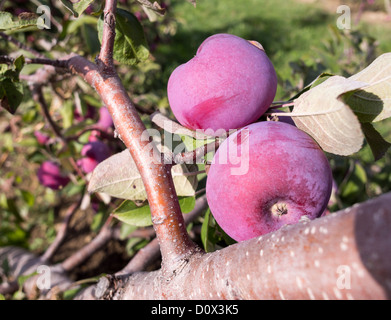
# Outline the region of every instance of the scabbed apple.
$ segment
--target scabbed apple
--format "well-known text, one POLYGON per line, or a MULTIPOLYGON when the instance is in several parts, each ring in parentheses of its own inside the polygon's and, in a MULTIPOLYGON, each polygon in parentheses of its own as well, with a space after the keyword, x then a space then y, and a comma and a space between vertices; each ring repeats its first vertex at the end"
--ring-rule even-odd
POLYGON ((57 163, 50 161, 44 161, 38 170, 37 174, 40 184, 51 189, 56 190, 60 189, 65 186, 69 183, 70 179, 62 174, 59 166, 57 163))
POLYGON ((207 199, 212 213, 218 223, 227 234, 237 241, 242 241, 274 231, 287 224, 293 224, 298 222, 303 215, 314 220, 324 212, 330 197, 332 185, 332 173, 326 156, 313 139, 305 133, 294 126, 284 123, 271 121, 254 123, 231 135, 222 144, 216 153, 208 173, 206 188, 207 199), (247 164, 247 170, 240 170, 233 174, 235 167, 243 166, 243 162, 247 164), (233 161, 233 154, 238 155, 241 162, 233 161))
POLYGON ((206 39, 199 47, 195 57, 186 63, 176 68, 171 75, 168 82, 167 92, 170 106, 176 118, 183 126, 195 130, 200 129, 204 130, 211 129, 217 133, 221 128, 226 131, 240 128, 257 120, 268 108, 275 97, 277 86, 277 77, 273 65, 263 50, 248 41, 236 36, 228 34, 216 34, 206 39))

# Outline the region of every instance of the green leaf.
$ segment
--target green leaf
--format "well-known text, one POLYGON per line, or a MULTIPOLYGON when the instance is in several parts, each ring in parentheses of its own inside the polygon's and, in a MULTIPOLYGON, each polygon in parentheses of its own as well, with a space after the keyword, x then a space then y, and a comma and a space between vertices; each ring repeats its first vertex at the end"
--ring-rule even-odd
POLYGON ((79 17, 88 7, 94 0, 80 0, 76 1, 66 0, 61 0, 61 1, 65 7, 71 11, 75 17, 79 17))
POLYGON ((17 283, 18 281, 19 288, 22 288, 25 282, 30 278, 38 274, 37 272, 33 272, 33 273, 26 275, 22 275, 17 278, 17 283))
POLYGON ((76 295, 83 289, 84 289, 84 286, 79 286, 77 287, 68 289, 63 292, 62 296, 64 300, 73 300, 76 295))
MULTIPOLYGON (((113 216, 119 220, 129 225, 134 226, 143 227, 152 225, 151 214, 150 208, 147 202, 140 206, 129 200, 124 200, 118 208, 113 211, 113 216)), ((179 197, 178 199, 181 209, 182 213, 188 213, 194 209, 195 203, 195 197, 179 197)), ((122 231, 126 234, 132 231, 127 230, 122 231)))
POLYGON ((215 139, 193 139, 195 138, 188 136, 184 135, 182 136, 181 137, 181 141, 182 140, 185 146, 187 151, 192 151, 202 146, 215 141, 215 139))
POLYGON ((9 113, 14 114, 21 103, 23 99, 24 93, 23 85, 18 82, 14 82, 9 78, 5 78, 0 80, 0 106, 9 112, 9 113))
POLYGON ((211 212, 209 208, 205 214, 203 223, 201 229, 201 240, 203 244, 205 252, 209 252, 214 251, 214 246, 213 242, 211 242, 212 235, 214 235, 210 232, 211 226, 211 212))
POLYGON ((91 54, 95 54, 99 52, 100 48, 100 43, 97 35, 96 28, 95 26, 92 26, 88 24, 84 24, 81 28, 83 37, 88 49, 89 53, 91 54))
POLYGON ((358 117, 361 122, 376 122, 391 117, 391 53, 386 53, 377 58, 375 61, 362 71, 349 78, 350 80, 366 82, 368 85, 355 92, 344 100, 352 109, 358 117))
MULTIPOLYGON (((110 157, 99 164, 93 172, 88 188, 88 192, 102 192, 118 198, 132 200, 139 200, 143 201, 147 199, 145 188, 140 174, 135 163, 128 150, 125 150, 110 157)), ((196 175, 187 175, 191 172, 198 171, 197 165, 178 164, 173 166, 171 170, 176 192, 178 196, 194 196, 198 183, 198 179, 196 175)))
POLYGON ((366 172, 362 165, 358 163, 355 163, 352 171, 349 178, 345 184, 340 186, 340 195, 345 201, 352 202, 357 200, 363 194, 365 194, 364 189, 365 191, 365 186, 367 181, 367 177, 366 172))
POLYGON ((313 88, 319 85, 329 78, 330 77, 334 76, 334 74, 323 72, 325 73, 322 73, 311 83, 302 89, 301 91, 291 98, 289 99, 292 100, 296 99, 299 97, 304 93, 313 88))
POLYGON ((26 190, 20 190, 22 197, 25 203, 26 203, 28 207, 32 207, 34 205, 35 201, 35 196, 30 192, 26 190))
MULTIPOLYGON (((117 8, 116 15, 116 31, 113 54, 114 59, 123 64, 130 65, 134 65, 140 62, 147 60, 149 56, 149 51, 143 28, 137 18, 131 13, 125 10, 117 8)), ((98 34, 100 42, 102 42, 103 27, 104 23, 102 14, 97 24, 98 28, 98 34)))
POLYGON ((151 214, 150 208, 148 204, 145 204, 141 206, 136 205, 133 201, 126 200, 113 212, 113 216, 119 220, 127 224, 141 227, 148 226, 152 225, 151 214))
POLYGON ((293 111, 291 115, 297 127, 312 136, 324 151, 339 155, 350 155, 360 150, 362 146, 364 138, 360 123, 350 107, 341 100, 341 96, 364 87, 366 83, 349 79, 339 76, 332 76, 325 81, 301 95, 298 99, 295 100, 293 111))
POLYGON ((363 123, 361 124, 364 134, 365 138, 368 144, 369 145, 376 161, 382 158, 390 147, 391 143, 387 142, 381 135, 374 127, 371 123, 363 123))
POLYGON ((6 65, 2 65, 0 72, 0 106, 2 107, 12 114, 14 114, 21 103, 24 95, 24 91, 23 84, 19 82, 19 74, 23 67, 25 62, 24 56, 22 55, 15 59, 13 64, 10 69, 6 65))
POLYGON ((4 295, 0 294, 0 300, 5 300, 5 299, 4 295))
POLYGON ((178 197, 178 199, 181 209, 182 213, 186 214, 187 213, 191 212, 194 208, 195 204, 195 200, 196 200, 194 196, 190 197, 178 197))
POLYGON ((13 20, 14 17, 11 13, 7 12, 0 11, 0 31, 5 31, 18 30, 30 27, 45 28, 45 26, 43 23, 43 19, 39 19, 37 15, 33 13, 23 13, 19 15, 17 20, 13 20))
POLYGON ((120 229, 120 235, 119 235, 121 240, 123 240, 125 239, 132 233, 137 229, 137 226, 130 225, 125 223, 122 223, 120 229))
POLYGON ((98 18, 88 15, 84 15, 86 16, 83 16, 78 19, 74 20, 70 20, 69 22, 64 29, 64 34, 68 35, 74 33, 85 24, 89 24, 95 26, 96 26, 98 19, 98 18))
POLYGON ((66 100, 64 103, 63 107, 61 108, 60 112, 62 116, 63 122, 63 128, 66 129, 70 127, 72 125, 74 117, 74 104, 72 100, 66 100))

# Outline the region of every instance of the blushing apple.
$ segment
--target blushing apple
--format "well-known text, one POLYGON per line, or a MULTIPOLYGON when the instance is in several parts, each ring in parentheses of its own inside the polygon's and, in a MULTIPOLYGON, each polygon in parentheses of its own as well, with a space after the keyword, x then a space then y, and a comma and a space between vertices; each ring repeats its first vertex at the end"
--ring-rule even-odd
POLYGON ((37 140, 40 145, 44 145, 49 142, 50 137, 47 135, 39 131, 34 131, 34 136, 35 136, 37 140))
POLYGON ((101 107, 99 110, 99 119, 97 123, 97 126, 101 128, 103 130, 107 130, 112 127, 113 127, 113 121, 111 116, 107 108, 105 107, 101 107))
POLYGON ((97 141, 90 142, 83 146, 81 153, 83 157, 77 161, 77 163, 85 173, 92 172, 98 164, 110 156, 111 152, 108 146, 101 141, 97 140, 97 141))
POLYGON ((279 122, 270 121, 254 123, 231 135, 222 144, 216 153, 208 173, 206 188, 207 199, 212 213, 218 223, 227 234, 237 241, 242 241, 274 231, 287 224, 293 224, 298 222, 303 215, 313 220, 320 216, 324 211, 329 200, 332 186, 332 173, 326 156, 313 139, 305 133, 294 126, 279 122), (232 154, 238 154, 241 161, 247 162, 248 170, 242 174, 233 175, 231 170, 239 164, 233 164, 232 154))
POLYGON ((174 70, 169 79, 167 90, 168 97, 171 108, 177 120, 184 126, 194 130, 199 129, 217 131, 221 129, 227 130, 240 128, 257 120, 269 107, 275 97, 277 86, 277 77, 273 65, 263 50, 248 41, 234 35, 226 34, 216 34, 206 39, 200 46, 194 58, 174 70))
POLYGON ((54 162, 50 161, 44 161, 40 167, 37 172, 37 174, 40 184, 51 189, 56 190, 60 189, 65 186, 69 183, 70 179, 62 174, 59 165, 54 162))

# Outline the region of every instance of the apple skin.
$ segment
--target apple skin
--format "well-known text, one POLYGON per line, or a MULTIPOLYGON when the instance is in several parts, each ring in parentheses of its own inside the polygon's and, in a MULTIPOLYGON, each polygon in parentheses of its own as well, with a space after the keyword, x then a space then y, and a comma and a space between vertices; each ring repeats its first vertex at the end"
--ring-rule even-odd
POLYGON ((102 142, 98 140, 87 143, 84 145, 81 151, 82 158, 77 161, 78 166, 86 173, 92 172, 98 164, 110 156, 111 152, 108 146, 102 142))
POLYGON ((37 140, 40 145, 45 145, 49 142, 50 138, 49 136, 39 131, 34 131, 34 136, 35 136, 37 140))
POLYGON ((236 36, 228 34, 216 34, 206 39, 199 47, 196 56, 186 63, 176 68, 171 75, 168 82, 167 92, 170 106, 176 118, 183 126, 195 130, 200 129, 204 130, 211 129, 216 132, 220 129, 227 131, 240 128, 257 120, 269 107, 275 97, 277 86, 277 77, 273 65, 264 51, 248 41, 236 36))
POLYGON ((327 206, 330 197, 332 186, 332 173, 328 160, 323 152, 312 138, 302 131, 291 125, 279 122, 267 121, 252 124, 229 136, 218 149, 215 155, 207 176, 206 193, 208 203, 212 213, 220 227, 231 237, 237 241, 244 241, 276 230, 287 224, 296 224, 302 216, 307 216, 310 220, 321 216, 327 206), (233 152, 237 153, 242 161, 248 161, 248 169, 243 175, 233 175, 231 169, 236 166, 229 155, 233 152), (221 161, 226 154, 227 161, 221 161))
POLYGON ((103 130, 108 130, 113 127, 113 121, 111 116, 107 108, 105 107, 101 107, 99 110, 99 119, 97 123, 97 126, 101 128, 103 130))
POLYGON ((55 190, 59 190, 65 186, 69 183, 70 179, 62 174, 59 166, 57 163, 50 161, 44 161, 40 167, 37 172, 37 174, 40 184, 51 189, 55 190))

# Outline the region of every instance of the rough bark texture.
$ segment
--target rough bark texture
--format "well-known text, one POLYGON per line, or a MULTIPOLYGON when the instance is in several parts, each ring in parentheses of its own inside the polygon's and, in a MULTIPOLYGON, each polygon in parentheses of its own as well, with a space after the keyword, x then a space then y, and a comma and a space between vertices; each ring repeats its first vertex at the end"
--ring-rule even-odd
POLYGON ((205 254, 197 253, 192 256, 175 270, 170 278, 163 277, 160 271, 148 273, 136 273, 127 277, 110 276, 99 284, 99 298, 106 299, 389 299, 391 292, 391 260, 389 256, 391 245, 391 207, 391 192, 378 198, 310 222, 301 222, 295 225, 289 225, 273 233, 233 245, 219 251, 205 254))

